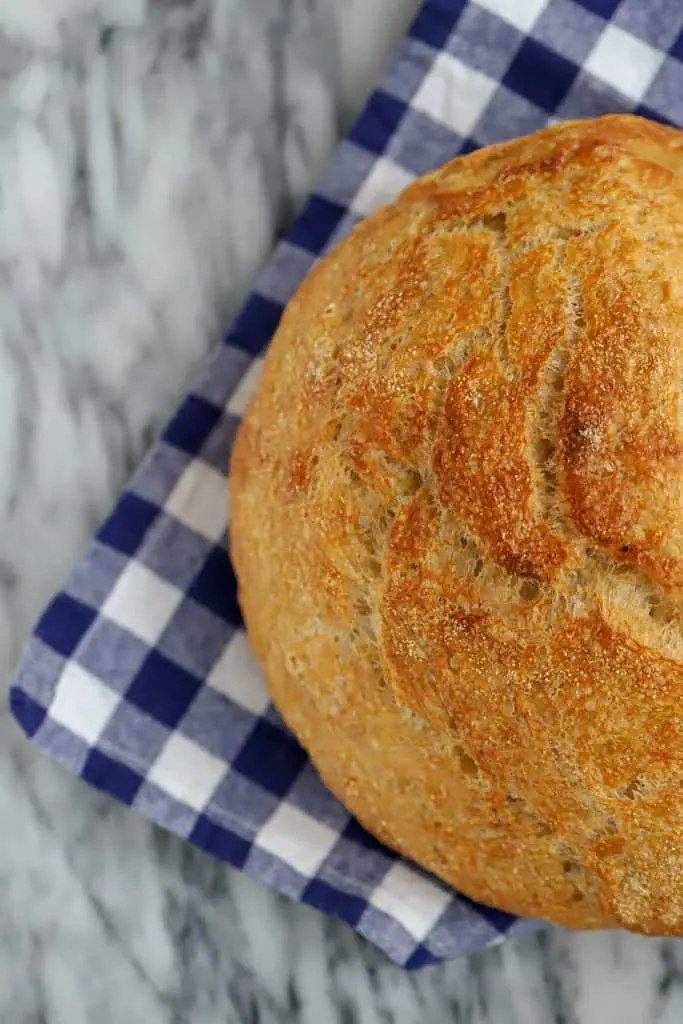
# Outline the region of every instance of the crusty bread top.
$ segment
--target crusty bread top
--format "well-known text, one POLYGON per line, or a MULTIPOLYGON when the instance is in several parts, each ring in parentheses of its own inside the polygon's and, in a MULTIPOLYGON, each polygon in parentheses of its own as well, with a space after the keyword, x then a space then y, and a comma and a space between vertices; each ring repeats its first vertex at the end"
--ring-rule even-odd
POLYGON ((395 203, 372 216, 313 270, 289 306, 266 358, 262 381, 240 431, 232 463, 232 549, 249 633, 276 701, 331 785, 373 831, 473 895, 507 908, 585 926, 620 923, 646 931, 683 932, 683 474, 681 381, 683 353, 683 135, 632 116, 562 125, 457 159, 406 189, 395 203), (370 710, 386 753, 352 749, 370 710), (528 868, 510 867, 511 848, 528 868), (438 771, 428 774, 429 757, 442 758, 438 771))

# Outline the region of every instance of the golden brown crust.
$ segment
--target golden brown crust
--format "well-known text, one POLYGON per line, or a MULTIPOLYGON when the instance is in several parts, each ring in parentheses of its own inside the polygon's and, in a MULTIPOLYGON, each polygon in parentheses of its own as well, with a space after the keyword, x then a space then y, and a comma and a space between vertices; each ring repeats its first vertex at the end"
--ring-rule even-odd
POLYGON ((390 206, 370 217, 312 271, 289 306, 265 360, 263 378, 238 435, 231 470, 231 544, 248 632, 275 702, 309 751, 327 784, 372 832, 471 896, 508 910, 586 928, 618 924, 647 933, 683 934, 683 466, 681 388, 683 353, 683 134, 631 116, 562 125, 461 158, 413 184, 390 206))

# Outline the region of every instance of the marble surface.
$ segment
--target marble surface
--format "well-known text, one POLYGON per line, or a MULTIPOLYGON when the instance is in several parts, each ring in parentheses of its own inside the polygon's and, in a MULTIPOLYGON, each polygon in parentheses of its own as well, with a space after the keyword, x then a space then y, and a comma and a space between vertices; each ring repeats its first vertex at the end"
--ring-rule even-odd
MULTIPOLYGON (((216 341, 283 226, 288 222, 391 53, 417 3, 411 0, 0 0, 0 536, 0 669, 6 682, 36 614, 72 564, 206 352, 216 341)), ((153 827, 64 774, 33 751, 4 713, 0 718, 0 1023, 5 1024, 150 1024, 236 1022, 327 1024, 441 1024, 448 1021, 494 1024, 670 1024, 683 1020, 683 944, 618 935, 569 935, 553 929, 476 957, 413 975, 403 974, 350 930, 274 895, 153 827)))

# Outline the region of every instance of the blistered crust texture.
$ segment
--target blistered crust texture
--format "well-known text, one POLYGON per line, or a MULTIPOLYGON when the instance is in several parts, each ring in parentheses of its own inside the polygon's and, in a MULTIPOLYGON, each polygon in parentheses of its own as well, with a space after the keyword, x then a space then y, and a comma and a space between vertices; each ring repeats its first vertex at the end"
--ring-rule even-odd
POLYGON ((648 933, 683 934, 683 493, 681 379, 683 359, 683 135, 630 116, 563 125, 466 156, 413 183, 396 201, 364 222, 312 271, 287 309, 265 361, 262 381, 239 432, 231 470, 231 545, 248 632, 275 701, 329 786, 371 832, 474 898, 513 912, 586 928, 618 925, 648 933))

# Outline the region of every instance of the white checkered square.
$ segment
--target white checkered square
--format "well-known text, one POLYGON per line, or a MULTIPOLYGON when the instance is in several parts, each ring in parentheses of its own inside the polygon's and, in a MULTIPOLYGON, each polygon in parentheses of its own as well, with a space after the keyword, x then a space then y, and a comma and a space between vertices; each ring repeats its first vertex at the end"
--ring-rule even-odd
POLYGON ((380 157, 376 161, 353 199, 352 205, 354 210, 364 216, 371 214, 375 210, 390 202, 407 186, 414 180, 415 176, 385 157, 380 157))
POLYGON ((476 5, 512 25, 523 33, 527 34, 547 5, 548 0, 474 0, 476 5))
POLYGON ((239 630, 228 643, 210 674, 207 681, 208 685, 240 706, 256 715, 263 714, 269 703, 269 698, 265 688, 262 675, 244 632, 239 630))
POLYGON ((109 720, 119 704, 119 697, 96 677, 76 663, 72 661, 66 664, 57 684, 55 693, 49 712, 51 719, 69 730, 90 745, 95 745, 109 720))
POLYGON ((469 136, 497 88, 497 82, 481 72, 467 66, 457 58, 445 53, 440 53, 434 62, 433 66, 414 96, 412 106, 463 136, 469 136))
POLYGON ((395 862, 387 872, 382 881, 371 897, 371 903, 375 908, 400 921, 415 939, 422 940, 434 926, 452 899, 452 893, 438 884, 427 879, 402 862, 395 862))
POLYGON ((627 97, 636 102, 642 100, 666 57, 663 53, 614 24, 607 24, 589 54, 584 66, 587 71, 627 97))
POLYGON ((108 619, 152 646, 157 642, 183 597, 183 593, 177 588, 164 580, 139 562, 131 561, 122 574, 102 606, 102 614, 108 619))
POLYGON ((227 521, 227 482, 225 476, 199 459, 195 459, 188 466, 179 479, 165 505, 165 510, 193 530, 214 543, 222 537, 226 529, 227 521))
POLYGON ((228 400, 226 408, 228 413, 241 417, 244 413, 249 400, 255 391, 262 372, 263 364, 263 358, 257 358, 252 362, 228 400))
POLYGON ((205 808, 220 781, 226 773, 226 764, 212 755, 207 750, 178 732, 174 732, 170 736, 150 770, 147 779, 176 800, 199 812, 205 808))
POLYGON ((310 816, 298 808, 283 801, 276 809, 255 838, 255 842, 258 847, 283 861, 302 875, 309 877, 315 874, 339 838, 335 830, 310 816))

